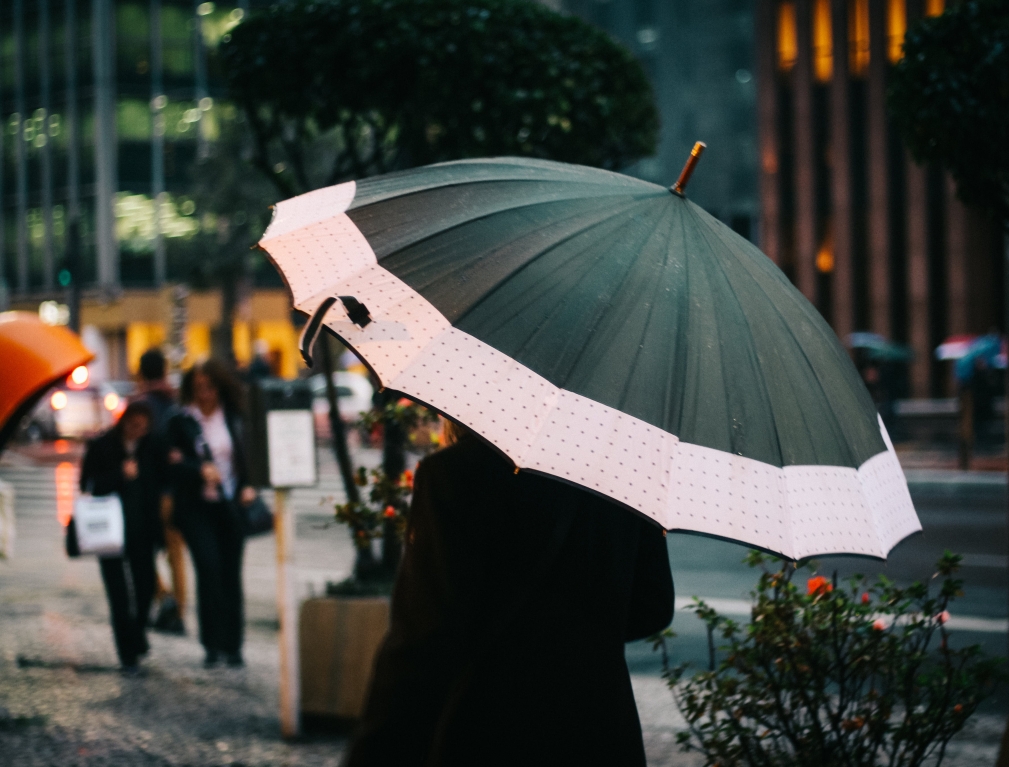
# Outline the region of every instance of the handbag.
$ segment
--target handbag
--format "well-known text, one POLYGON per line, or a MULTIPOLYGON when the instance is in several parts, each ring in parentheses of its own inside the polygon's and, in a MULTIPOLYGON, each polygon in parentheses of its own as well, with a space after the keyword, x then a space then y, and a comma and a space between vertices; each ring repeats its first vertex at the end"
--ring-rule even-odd
POLYGON ((261 497, 257 496, 255 500, 248 506, 244 506, 239 503, 239 511, 244 537, 252 537, 273 532, 274 526, 274 516, 261 497))
POLYGON ((82 495, 75 501, 72 519, 67 529, 66 548, 69 556, 92 554, 102 557, 114 557, 123 555, 125 526, 121 498, 116 494, 101 496, 82 495))

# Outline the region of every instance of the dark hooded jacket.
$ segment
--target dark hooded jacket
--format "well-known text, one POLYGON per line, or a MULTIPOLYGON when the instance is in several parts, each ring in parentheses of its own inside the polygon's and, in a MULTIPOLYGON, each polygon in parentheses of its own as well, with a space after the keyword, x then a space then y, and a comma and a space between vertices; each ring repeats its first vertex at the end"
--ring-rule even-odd
POLYGON ((624 656, 624 643, 662 630, 672 619, 674 595, 665 540, 659 527, 586 491, 526 472, 515 473, 508 462, 472 436, 423 460, 417 472, 404 557, 393 595, 391 629, 377 658, 369 701, 347 759, 349 767, 552 765, 643 767, 645 761, 640 725, 624 656))

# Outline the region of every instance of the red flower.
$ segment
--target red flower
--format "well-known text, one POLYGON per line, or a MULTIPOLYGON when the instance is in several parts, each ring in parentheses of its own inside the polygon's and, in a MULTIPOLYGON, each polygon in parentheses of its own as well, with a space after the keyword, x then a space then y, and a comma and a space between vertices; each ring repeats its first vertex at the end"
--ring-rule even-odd
POLYGON ((818 596, 831 592, 833 587, 831 583, 823 576, 816 576, 807 580, 807 594, 811 596, 818 596))
POLYGON ((392 518, 396 516, 396 512, 395 508, 391 505, 390 505, 385 508, 384 513, 385 518, 392 518))
POLYGON ((863 605, 868 605, 870 602, 870 597, 868 593, 869 592, 866 592, 862 594, 861 600, 863 605))
POLYGON ((413 472, 409 470, 404 470, 402 477, 402 484, 406 487, 412 490, 414 482, 414 476, 413 472))
POLYGON ((880 618, 876 620, 873 624, 872 628, 878 631, 882 631, 886 629, 886 624, 884 620, 880 618))
POLYGON ((961 713, 964 707, 960 704, 956 704, 953 709, 955 713, 961 713))
POLYGON ((950 615, 948 611, 944 610, 935 616, 935 620, 941 625, 946 623, 950 620, 950 615))

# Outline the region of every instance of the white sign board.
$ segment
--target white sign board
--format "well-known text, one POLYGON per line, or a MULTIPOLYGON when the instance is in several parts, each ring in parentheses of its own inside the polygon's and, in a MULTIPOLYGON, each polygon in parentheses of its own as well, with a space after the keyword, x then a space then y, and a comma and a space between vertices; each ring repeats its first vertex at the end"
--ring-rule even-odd
POLYGON ((317 481, 317 470, 313 413, 309 410, 272 410, 267 413, 267 442, 270 486, 283 488, 315 485, 317 481))

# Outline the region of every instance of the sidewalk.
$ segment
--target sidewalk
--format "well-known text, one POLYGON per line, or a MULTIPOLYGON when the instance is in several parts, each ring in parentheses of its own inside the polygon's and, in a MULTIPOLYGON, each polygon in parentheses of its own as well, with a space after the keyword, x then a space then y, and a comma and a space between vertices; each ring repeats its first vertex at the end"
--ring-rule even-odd
MULTIPOLYGON (((118 673, 98 567, 93 559, 68 560, 62 551, 62 534, 55 518, 55 490, 51 481, 53 466, 39 468, 35 461, 12 456, 0 463, 0 477, 14 481, 19 489, 17 549, 11 561, 0 561, 0 764, 31 767, 121 765, 287 767, 338 765, 346 738, 314 736, 289 744, 279 738, 277 622, 274 589, 274 542, 271 536, 254 539, 247 545, 244 573, 247 600, 246 669, 203 669, 192 605, 186 620, 188 637, 150 634, 152 649, 140 678, 124 678, 118 673)), ((338 580, 350 573, 354 550, 344 528, 331 524, 330 497, 341 493, 330 454, 322 454, 320 488, 296 491, 291 502, 297 516, 296 558, 300 597, 321 593, 327 580, 338 580)), ((680 754, 674 737, 685 726, 661 678, 640 673, 632 678, 651 767, 691 767, 704 763, 698 756, 680 754)), ((957 767, 993 765, 1005 720, 1002 716, 978 715, 950 750, 945 764, 957 767)), ((378 461, 377 451, 363 452, 356 458, 367 465, 378 461)), ((680 612, 676 621, 690 620, 680 612)))

